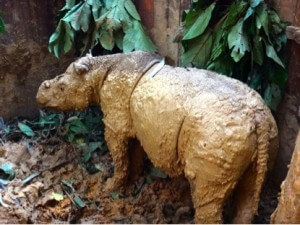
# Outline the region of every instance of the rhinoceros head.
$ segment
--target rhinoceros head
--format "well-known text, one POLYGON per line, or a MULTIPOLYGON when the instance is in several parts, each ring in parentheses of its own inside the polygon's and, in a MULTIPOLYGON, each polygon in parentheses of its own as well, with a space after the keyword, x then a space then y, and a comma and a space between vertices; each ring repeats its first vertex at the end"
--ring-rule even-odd
POLYGON ((88 55, 70 64, 65 73, 59 75, 53 79, 44 81, 39 88, 36 98, 39 106, 44 107, 50 108, 61 111, 66 111, 82 109, 87 107, 91 103, 93 95, 93 90, 90 77, 91 78, 93 57, 90 55, 88 55))

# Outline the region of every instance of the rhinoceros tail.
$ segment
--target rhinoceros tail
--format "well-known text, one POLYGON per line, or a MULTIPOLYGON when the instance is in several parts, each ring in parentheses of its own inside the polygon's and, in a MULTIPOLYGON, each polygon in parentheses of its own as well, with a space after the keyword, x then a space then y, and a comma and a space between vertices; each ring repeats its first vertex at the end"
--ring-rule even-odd
POLYGON ((277 149, 277 127, 275 122, 272 116, 270 111, 267 109, 258 114, 256 119, 257 123, 256 131, 257 137, 257 151, 256 158, 245 172, 238 184, 236 189, 235 198, 235 209, 233 217, 233 223, 251 223, 254 216, 257 212, 260 195, 261 191, 265 178, 267 172, 270 159, 276 158, 272 154, 276 153, 277 149))
POLYGON ((269 109, 266 109, 262 118, 260 118, 257 129, 257 158, 256 173, 256 177, 254 197, 255 204, 253 204, 253 212, 257 213, 258 203, 259 203, 260 195, 263 183, 265 179, 266 174, 269 168, 273 167, 273 164, 277 153, 278 147, 278 137, 277 126, 275 121, 269 109))

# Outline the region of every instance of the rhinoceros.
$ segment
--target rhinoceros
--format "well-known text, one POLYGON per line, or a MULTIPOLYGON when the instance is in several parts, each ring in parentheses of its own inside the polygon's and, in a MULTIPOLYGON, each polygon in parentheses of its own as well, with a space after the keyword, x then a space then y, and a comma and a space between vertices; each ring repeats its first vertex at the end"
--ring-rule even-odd
POLYGON ((222 223, 222 213, 225 202, 235 189, 233 222, 244 223, 250 223, 254 215, 257 211, 260 193, 267 169, 268 159, 277 149, 277 127, 271 112, 258 93, 239 81, 210 71, 191 68, 181 68, 164 65, 154 73, 150 71, 160 63, 161 57, 155 54, 138 51, 130 53, 109 55, 96 57, 88 55, 79 59, 70 65, 64 73, 51 80, 44 81, 39 88, 37 95, 37 101, 40 106, 62 111, 81 110, 93 104, 99 105, 103 112, 103 119, 105 126, 105 138, 114 163, 114 176, 107 181, 106 188, 117 188, 124 185, 128 175, 130 149, 128 149, 128 141, 133 138, 138 139, 148 157, 155 167, 159 168, 172 178, 184 174, 190 184, 195 213, 195 223, 222 223))

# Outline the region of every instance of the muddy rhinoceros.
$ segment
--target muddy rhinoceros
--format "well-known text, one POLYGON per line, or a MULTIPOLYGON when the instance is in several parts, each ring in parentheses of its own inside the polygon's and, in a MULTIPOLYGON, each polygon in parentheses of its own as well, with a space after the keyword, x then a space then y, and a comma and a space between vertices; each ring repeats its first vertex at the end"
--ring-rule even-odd
POLYGON ((257 210, 260 192, 267 169, 267 164, 270 152, 276 150, 277 130, 276 124, 269 109, 264 103, 260 95, 241 82, 210 71, 191 68, 176 68, 166 65, 154 73, 150 71, 159 64, 161 58, 157 55, 144 52, 134 52, 132 53, 93 57, 88 55, 76 61, 69 66, 65 73, 51 80, 44 81, 40 87, 37 96, 38 105, 64 111, 82 109, 92 104, 100 105, 104 115, 103 119, 105 126, 105 138, 114 163, 114 176, 107 183, 107 188, 114 188, 122 186, 128 175, 129 159, 128 141, 132 138, 137 138, 143 147, 151 162, 171 177, 179 176, 183 173, 190 183, 195 212, 195 222, 200 223, 217 223, 222 222, 222 211, 225 202, 235 188, 235 205, 233 222, 250 223, 257 210))

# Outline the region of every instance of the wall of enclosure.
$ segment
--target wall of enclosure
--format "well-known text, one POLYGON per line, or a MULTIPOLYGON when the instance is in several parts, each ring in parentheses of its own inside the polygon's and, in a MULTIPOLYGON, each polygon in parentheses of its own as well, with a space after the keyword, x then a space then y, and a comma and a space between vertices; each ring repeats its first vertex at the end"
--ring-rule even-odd
POLYGON ((43 80, 51 78, 64 70, 68 61, 65 57, 58 61, 54 56, 49 53, 47 48, 49 35, 52 33, 55 27, 55 17, 58 10, 64 3, 64 0, 53 0, 49 1, 31 0, 10 0, 8 1, 0 1, 0 9, 6 26, 6 30, 4 34, 0 35, 0 117, 9 120, 17 116, 22 116, 30 118, 35 117, 38 113, 37 106, 35 102, 35 96, 38 87, 43 80))

